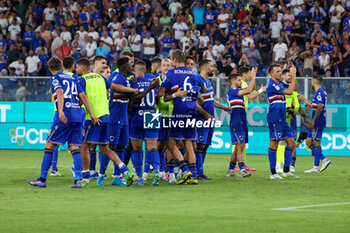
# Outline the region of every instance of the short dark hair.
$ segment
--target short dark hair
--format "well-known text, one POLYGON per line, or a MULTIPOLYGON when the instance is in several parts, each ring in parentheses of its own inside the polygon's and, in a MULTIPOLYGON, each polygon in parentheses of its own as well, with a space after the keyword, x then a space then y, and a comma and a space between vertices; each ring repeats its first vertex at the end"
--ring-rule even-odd
POLYGON ((118 59, 117 64, 118 68, 120 68, 124 65, 129 62, 129 59, 126 57, 120 57, 122 58, 118 59))
POLYGON ((86 67, 88 69, 90 69, 91 63, 90 65, 90 61, 86 58, 83 58, 79 59, 76 63, 76 64, 86 67))
POLYGON ((59 58, 53 57, 55 58, 51 58, 48 62, 48 67, 53 71, 58 71, 62 69, 62 62, 59 58))
POLYGON ((323 48, 320 49, 320 54, 322 52, 326 53, 326 50, 323 48))
POLYGON ((229 81, 237 79, 240 75, 236 73, 233 73, 229 75, 228 79, 229 81))
POLYGON ((138 71, 145 72, 147 67, 146 62, 145 62, 142 60, 138 60, 135 64, 135 72, 136 70, 138 71))
POLYGON ((193 57, 191 56, 186 56, 186 59, 184 60, 190 59, 194 61, 195 61, 193 57))
POLYGON ((177 61, 181 63, 185 63, 186 57, 186 56, 183 51, 182 51, 178 49, 174 51, 171 56, 172 59, 176 59, 177 61))
POLYGON ((313 76, 314 81, 315 80, 320 84, 322 84, 323 79, 321 75, 317 75, 313 76))
POLYGON ((108 59, 104 56, 100 55, 96 55, 93 60, 93 64, 95 64, 96 61, 105 60, 106 60, 107 63, 108 61, 108 59))
POLYGON ((211 62, 211 60, 207 59, 205 59, 200 62, 199 63, 199 69, 200 71, 203 67, 211 62))
POLYGON ((150 72, 151 70, 152 64, 150 60, 146 58, 145 57, 142 61, 145 63, 147 72, 150 72))
POLYGON ((160 65, 162 61, 163 60, 159 57, 154 57, 151 61, 152 64, 159 64, 160 65))
POLYGON ((276 64, 271 64, 273 65, 270 65, 268 69, 268 73, 271 74, 271 73, 275 67, 280 67, 280 66, 276 64))
POLYGON ((238 72, 240 75, 245 74, 243 73, 248 73, 249 72, 249 68, 247 67, 241 67, 238 72))
POLYGON ((290 72, 290 70, 289 69, 285 69, 282 71, 282 75, 286 75, 285 74, 290 72))
POLYGON ((63 61, 63 68, 65 69, 69 69, 73 67, 74 66, 74 62, 75 62, 74 58, 70 56, 66 56, 68 57, 64 57, 62 63, 63 61))

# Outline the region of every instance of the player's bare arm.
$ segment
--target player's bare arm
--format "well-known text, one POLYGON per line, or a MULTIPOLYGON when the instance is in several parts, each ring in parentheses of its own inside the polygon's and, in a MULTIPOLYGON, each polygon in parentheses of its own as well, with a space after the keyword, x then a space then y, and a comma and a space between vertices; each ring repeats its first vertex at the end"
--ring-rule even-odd
POLYGON ((88 112, 89 113, 94 125, 96 125, 94 124, 100 125, 101 120, 96 117, 93 113, 91 109, 91 107, 87 97, 84 92, 80 92, 78 96, 81 102, 83 103, 85 107, 88 112))
POLYGON ((125 93, 129 93, 136 94, 136 95, 140 92, 136 89, 128 87, 118 84, 113 83, 110 88, 111 89, 118 92, 125 93))
POLYGON ((296 70, 295 66, 292 66, 290 69, 290 74, 292 78, 292 79, 291 83, 289 87, 283 91, 283 94, 286 95, 291 95, 295 89, 296 81, 296 70))
POLYGON ((56 90, 57 98, 58 108, 59 118, 63 123, 67 123, 67 119, 63 111, 64 100, 63 89, 60 88, 56 90))

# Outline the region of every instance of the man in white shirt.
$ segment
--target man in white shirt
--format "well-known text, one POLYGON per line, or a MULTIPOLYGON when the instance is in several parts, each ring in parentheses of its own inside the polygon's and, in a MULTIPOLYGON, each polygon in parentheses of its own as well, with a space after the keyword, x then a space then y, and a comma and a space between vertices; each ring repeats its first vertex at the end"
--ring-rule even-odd
POLYGON ((49 2, 48 1, 47 6, 43 12, 43 16, 44 20, 53 21, 55 21, 56 9, 54 8, 53 7, 51 2, 49 2))
POLYGON ((339 31, 341 19, 345 16, 346 12, 344 8, 339 4, 338 5, 338 0, 334 0, 333 4, 330 9, 328 15, 329 13, 330 21, 329 28, 330 32, 333 25, 338 33, 339 31))
POLYGON ((38 74, 40 70, 42 65, 40 59, 39 60, 38 56, 34 55, 34 51, 32 49, 30 50, 29 51, 29 56, 27 57, 25 62, 27 70, 27 75, 30 76, 38 76, 38 74))
POLYGON ((278 37, 280 37, 280 34, 281 30, 283 27, 281 23, 281 22, 278 21, 278 19, 277 15, 273 15, 272 19, 273 19, 271 23, 270 21, 270 29, 271 39, 275 44, 277 41, 278 37))
POLYGON ((14 39, 15 41, 17 34, 21 33, 21 29, 19 25, 17 25, 17 21, 14 17, 14 19, 12 19, 12 22, 8 29, 8 32, 10 33, 10 37, 13 41, 14 39))
POLYGON ((230 14, 226 13, 226 9, 224 8, 222 8, 221 11, 220 15, 219 13, 217 20, 218 18, 219 27, 224 30, 227 28, 228 24, 229 15, 230 14))
POLYGON ((20 76, 24 76, 25 74, 25 66, 23 62, 23 59, 22 58, 18 58, 17 61, 12 62, 9 66, 10 67, 15 69, 15 71, 16 75, 20 76))
POLYGON ((155 53, 155 41, 153 37, 152 38, 150 32, 148 32, 147 31, 146 36, 143 40, 143 46, 144 50, 143 51, 144 57, 148 59, 152 59, 154 57, 155 53))
POLYGON ((88 58, 89 59, 93 59, 95 57, 97 46, 95 41, 93 41, 92 37, 88 37, 88 43, 86 45, 86 54, 88 58))
POLYGON ((129 44, 131 49, 134 54, 134 57, 139 58, 140 58, 141 46, 141 39, 140 35, 136 34, 136 30, 135 28, 131 28, 130 30, 131 32, 130 36, 128 38, 128 44, 129 44))
POLYGON ((123 33, 119 33, 118 36, 119 37, 114 40, 114 43, 117 47, 117 51, 122 51, 123 46, 124 48, 123 44, 123 40, 124 41, 124 45, 128 45, 128 41, 127 40, 123 35, 123 33))
POLYGON ((60 35, 60 37, 63 41, 65 40, 69 42, 72 40, 72 36, 70 32, 68 31, 66 26, 64 24, 62 27, 62 31, 60 35))
MULTIPOLYGON (((51 35, 53 39, 51 45, 51 51, 54 51, 60 46, 63 44, 63 40, 54 33, 51 33, 51 35)), ((52 57, 57 57, 54 52, 52 52, 52 57)))
POLYGON ((209 35, 208 37, 207 33, 205 29, 201 31, 203 32, 202 33, 200 37, 199 36, 199 41, 203 41, 204 43, 204 47, 207 47, 208 46, 208 42, 210 41, 209 35))
POLYGON ((178 47, 178 43, 185 34, 185 33, 188 29, 188 26, 182 20, 181 16, 177 16, 176 19, 176 23, 173 24, 172 30, 173 36, 174 34, 175 43, 178 47))
POLYGON ((88 32, 88 36, 91 36, 96 43, 98 41, 100 36, 99 37, 99 33, 95 30, 95 27, 91 26, 93 27, 89 27, 88 32))
POLYGON ((180 4, 177 0, 173 0, 173 1, 169 6, 169 8, 171 12, 171 18, 173 18, 177 11, 177 7, 183 8, 182 7, 181 2, 180 4))
POLYGON ((180 48, 184 53, 185 51, 186 46, 189 46, 189 42, 191 38, 190 36, 190 32, 191 31, 187 30, 185 36, 181 38, 181 39, 178 45, 179 45, 180 48))
POLYGON ((108 26, 107 26, 110 31, 117 31, 119 27, 120 23, 118 22, 118 18, 119 17, 115 16, 113 17, 113 21, 108 24, 108 26))
POLYGON ((84 36, 88 34, 88 32, 86 32, 84 26, 81 25, 79 29, 80 30, 75 33, 78 33, 80 38, 84 38, 86 37, 84 36))
POLYGON ((7 18, 4 17, 4 13, 0 13, 0 28, 3 35, 6 35, 7 29, 9 24, 7 18))
POLYGON ((283 38, 281 37, 278 38, 278 43, 274 45, 273 52, 273 61, 275 61, 277 63, 280 57, 284 59, 286 58, 286 53, 288 50, 287 44, 283 43, 283 38))
POLYGON ((113 41, 111 37, 109 37, 107 31, 104 31, 102 34, 102 38, 101 36, 100 40, 104 41, 105 46, 108 52, 110 52, 111 48, 112 44, 113 46, 113 41))
POLYGON ((221 60, 225 49, 225 46, 219 41, 221 40, 216 40, 215 43, 214 47, 213 45, 213 50, 215 53, 216 55, 217 53, 217 60, 221 60))
POLYGON ((289 5, 289 7, 293 8, 292 9, 292 12, 295 16, 299 16, 298 15, 302 10, 301 6, 304 4, 304 0, 292 0, 289 5))

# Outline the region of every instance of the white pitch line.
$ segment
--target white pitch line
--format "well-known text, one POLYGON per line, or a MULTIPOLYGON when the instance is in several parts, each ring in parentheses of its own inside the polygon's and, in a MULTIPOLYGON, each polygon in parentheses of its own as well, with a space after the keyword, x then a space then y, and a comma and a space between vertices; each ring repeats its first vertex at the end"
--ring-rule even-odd
MULTIPOLYGON (((308 211, 308 210, 301 210, 301 209, 317 207, 333 206, 340 205, 350 205, 350 202, 344 202, 342 203, 332 203, 324 204, 314 205, 298 206, 294 207, 278 208, 274 208, 271 210, 286 211, 308 211)), ((349 212, 350 214, 350 211, 346 211, 344 212, 349 212)), ((310 210, 309 211, 313 211, 314 210, 310 210)), ((332 212, 334 212, 333 210, 332 212)))
POLYGON ((334 210, 313 210, 309 209, 311 210, 305 209, 296 209, 291 211, 306 212, 318 212, 333 213, 350 213, 350 211, 334 210))

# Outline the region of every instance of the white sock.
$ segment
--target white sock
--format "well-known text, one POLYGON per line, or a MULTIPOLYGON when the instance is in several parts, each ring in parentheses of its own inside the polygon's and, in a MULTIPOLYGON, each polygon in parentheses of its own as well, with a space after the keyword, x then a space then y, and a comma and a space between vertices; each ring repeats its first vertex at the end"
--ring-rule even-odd
POLYGON ((118 166, 120 169, 125 165, 122 161, 118 166))

